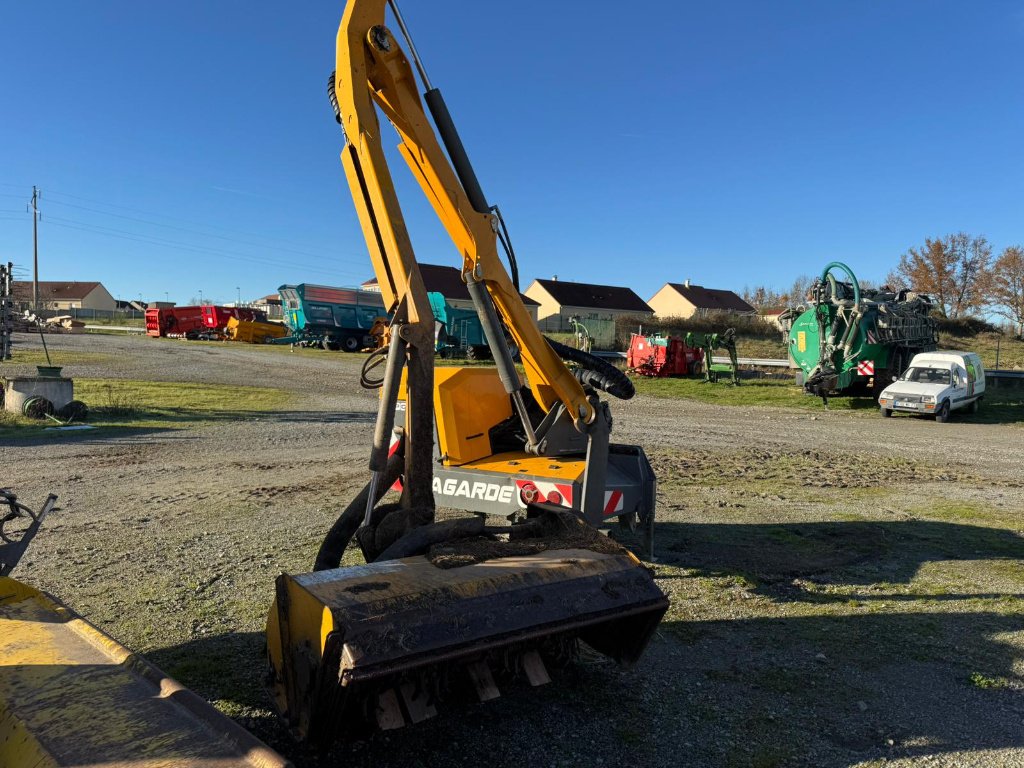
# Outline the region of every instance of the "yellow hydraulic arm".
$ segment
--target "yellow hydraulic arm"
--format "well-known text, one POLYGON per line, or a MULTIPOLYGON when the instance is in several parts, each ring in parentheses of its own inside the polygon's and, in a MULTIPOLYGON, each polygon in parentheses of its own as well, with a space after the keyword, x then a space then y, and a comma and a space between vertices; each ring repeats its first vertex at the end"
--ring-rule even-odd
MULTIPOLYGON (((348 139, 342 160, 386 304, 405 312, 404 321, 419 323, 431 317, 418 268, 384 156, 375 105, 379 107, 401 136, 400 151, 463 258, 462 272, 480 313, 493 306, 521 352, 523 365, 533 394, 545 412, 562 402, 579 429, 594 420, 595 409, 578 381, 551 348, 531 318, 498 255, 497 223, 473 175, 438 90, 432 88, 409 40, 410 48, 427 91, 425 98, 453 162, 449 162, 424 109, 412 67, 384 22, 386 0, 349 0, 337 36, 337 59, 333 85, 337 100, 338 118, 348 139)), ((504 338, 488 338, 508 393, 518 398, 518 380, 513 369, 502 371, 504 338)), ((401 29, 408 34, 395 4, 391 5, 401 29)))

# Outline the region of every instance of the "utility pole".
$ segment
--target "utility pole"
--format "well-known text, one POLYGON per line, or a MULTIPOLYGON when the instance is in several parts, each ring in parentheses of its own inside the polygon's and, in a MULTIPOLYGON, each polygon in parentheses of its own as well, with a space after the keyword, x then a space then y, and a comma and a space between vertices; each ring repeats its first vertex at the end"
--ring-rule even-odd
POLYGON ((0 362, 11 358, 11 341, 13 306, 13 292, 12 287, 13 264, 9 262, 5 265, 0 262, 0 362))
POLYGON ((38 274, 38 223, 39 219, 38 202, 41 197, 41 191, 35 186, 33 186, 31 205, 33 217, 33 311, 38 313, 40 309, 39 297, 38 274))

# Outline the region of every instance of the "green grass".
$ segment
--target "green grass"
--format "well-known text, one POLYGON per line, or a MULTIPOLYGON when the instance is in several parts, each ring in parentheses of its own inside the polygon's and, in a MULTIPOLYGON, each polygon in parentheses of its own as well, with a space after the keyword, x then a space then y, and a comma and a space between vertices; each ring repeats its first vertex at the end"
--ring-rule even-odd
POLYGON ((940 334, 939 349, 946 349, 972 351, 978 353, 981 357, 985 367, 991 369, 997 368, 1002 369, 1024 368, 1024 341, 1016 340, 1009 336, 1000 336, 996 334, 981 334, 971 337, 962 337, 945 334, 940 334), (998 366, 996 365, 997 359, 998 350, 998 366))
MULTIPOLYGON (((775 335, 760 337, 744 337, 737 340, 737 353, 739 357, 766 359, 786 359, 788 352, 786 344, 782 341, 781 332, 775 335)), ((715 354, 725 354, 720 351, 715 354)))
MULTIPOLYGON (((686 399, 731 406, 772 406, 794 408, 818 412, 823 408, 821 399, 807 395, 790 380, 756 379, 744 380, 738 387, 726 382, 715 384, 704 383, 702 379, 692 378, 634 378, 638 393, 656 397, 686 399)), ((874 404, 867 398, 830 398, 828 407, 835 410, 874 410, 874 404)))
MULTIPOLYGON (((120 380, 75 379, 75 398, 86 403, 89 408, 88 424, 103 429, 172 428, 187 424, 248 418, 254 414, 279 410, 290 402, 292 395, 282 390, 265 387, 247 387, 199 383, 120 380)), ((53 421, 42 422, 6 413, 0 413, 0 438, 49 436, 58 437, 70 434, 94 434, 93 432, 67 433, 45 430, 56 425, 53 421)))
MULTIPOLYGON (((636 377, 634 381, 638 393, 663 398, 687 399, 721 405, 742 407, 771 406, 818 412, 823 410, 822 399, 807 395, 790 380, 766 379, 746 379, 738 387, 728 383, 708 384, 697 378, 648 378, 636 377)), ((953 412, 952 422, 992 424, 1024 424, 1024 387, 1000 387, 987 390, 978 414, 969 414, 964 411, 953 412)), ((870 397, 831 397, 827 403, 830 410, 857 411, 867 415, 877 415, 876 403, 870 397)), ((920 418, 898 414, 895 418, 920 418)))
MULTIPOLYGON (((12 358, 8 361, 0 362, 0 375, 35 374, 32 370, 26 369, 12 370, 17 366, 48 365, 46 355, 42 349, 35 349, 27 350, 16 347, 12 351, 12 358)), ((94 364, 105 363, 111 359, 111 355, 106 353, 83 351, 70 351, 58 348, 52 348, 53 336, 47 340, 50 345, 50 359, 55 366, 64 366, 76 364, 94 364)))
POLYGON ((983 690, 997 690, 1009 687, 1009 683, 1006 679, 987 676, 975 671, 970 674, 969 681, 971 685, 983 690))

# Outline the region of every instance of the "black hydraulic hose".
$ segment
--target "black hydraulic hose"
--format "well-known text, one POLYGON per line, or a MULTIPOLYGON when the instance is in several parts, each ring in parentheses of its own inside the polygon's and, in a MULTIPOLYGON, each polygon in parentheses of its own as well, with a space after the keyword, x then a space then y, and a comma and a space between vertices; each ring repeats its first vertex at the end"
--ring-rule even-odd
MULTIPOLYGON (((363 520, 370 491, 369 482, 337 519, 323 541, 316 557, 313 570, 318 571, 338 568, 345 550, 352 537, 358 529, 363 520)), ((376 503, 390 488, 399 477, 404 467, 404 457, 401 450, 389 456, 382 480, 378 485, 376 503)))
POLYGON ((360 385, 366 389, 380 389, 383 385, 383 376, 380 378, 371 378, 370 374, 377 368, 386 362, 389 347, 385 346, 373 351, 366 359, 363 364, 360 375, 360 385))
POLYGON ((336 92, 335 82, 336 76, 336 71, 332 71, 328 79, 327 90, 329 101, 332 107, 337 124, 342 124, 341 114, 336 92))
POLYGON ((580 366, 573 372, 581 384, 601 390, 626 401, 634 396, 635 388, 633 383, 624 372, 608 362, 593 355, 545 337, 552 349, 561 358, 580 366))

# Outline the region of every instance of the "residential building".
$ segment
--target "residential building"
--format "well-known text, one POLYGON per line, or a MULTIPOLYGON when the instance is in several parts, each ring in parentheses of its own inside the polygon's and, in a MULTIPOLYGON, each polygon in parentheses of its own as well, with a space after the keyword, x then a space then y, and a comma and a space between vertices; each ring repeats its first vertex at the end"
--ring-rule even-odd
MULTIPOLYGON (((473 303, 459 269, 451 266, 420 264, 419 267, 427 292, 436 292, 442 294, 451 306, 458 309, 474 309, 473 303)), ((535 322, 538 318, 538 303, 527 295, 520 294, 524 304, 535 322)), ((379 292, 379 286, 375 277, 361 284, 361 290, 379 292)))
MULTIPOLYGON (((100 282, 38 281, 40 309, 52 310, 87 309, 110 311, 117 309, 117 302, 114 298, 100 282)), ((12 289, 15 304, 23 309, 31 309, 33 302, 33 281, 13 281, 12 289)))
POLYGON ((257 299, 251 302, 251 307, 255 309, 263 311, 268 319, 278 319, 283 317, 282 301, 280 295, 275 293, 257 299))
POLYGON ((586 327, 596 348, 609 348, 614 344, 616 319, 621 316, 650 317, 654 312, 631 288, 561 281, 556 279, 535 279, 524 293, 539 304, 538 317, 541 330, 547 332, 570 332, 574 330, 569 318, 575 318, 586 327))
POLYGON ((708 288, 693 284, 687 279, 684 283, 666 283, 648 302, 657 317, 678 317, 687 318, 718 313, 740 315, 754 315, 758 311, 734 292, 729 290, 708 288))

